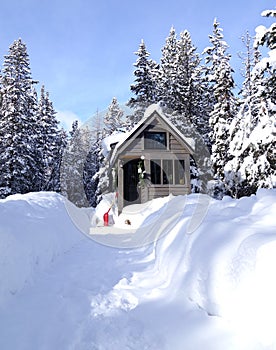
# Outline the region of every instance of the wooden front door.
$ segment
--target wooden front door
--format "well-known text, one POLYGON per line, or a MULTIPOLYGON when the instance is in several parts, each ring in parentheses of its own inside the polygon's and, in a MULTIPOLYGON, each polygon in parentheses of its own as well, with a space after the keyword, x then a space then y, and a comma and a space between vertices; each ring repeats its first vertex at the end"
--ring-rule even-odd
POLYGON ((133 159, 124 164, 123 171, 124 169, 124 205, 127 205, 141 203, 138 185, 139 179, 138 168, 138 164, 141 159, 133 159))

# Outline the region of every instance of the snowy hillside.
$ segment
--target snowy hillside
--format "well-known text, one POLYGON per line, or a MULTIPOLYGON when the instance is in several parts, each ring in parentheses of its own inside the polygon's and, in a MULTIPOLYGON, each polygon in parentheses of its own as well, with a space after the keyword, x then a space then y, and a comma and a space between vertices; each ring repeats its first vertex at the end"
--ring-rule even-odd
POLYGON ((100 350, 199 350, 203 349, 218 350, 245 350, 276 349, 275 325, 276 321, 276 273, 276 190, 259 190, 256 196, 236 200, 226 197, 221 201, 208 200, 208 209, 200 225, 192 232, 187 229, 199 200, 199 195, 167 198, 149 203, 147 207, 126 212, 124 218, 131 217, 132 225, 146 235, 146 231, 153 223, 160 239, 137 248, 115 248, 109 242, 127 242, 132 236, 131 230, 124 226, 124 220, 117 220, 115 232, 125 235, 105 235, 99 229, 98 234, 90 237, 80 232, 68 213, 76 215, 86 228, 88 222, 96 226, 96 215, 105 210, 104 201, 98 211, 78 209, 70 205, 60 195, 53 193, 35 193, 11 196, 0 202, 0 349, 41 350, 57 349, 100 350))

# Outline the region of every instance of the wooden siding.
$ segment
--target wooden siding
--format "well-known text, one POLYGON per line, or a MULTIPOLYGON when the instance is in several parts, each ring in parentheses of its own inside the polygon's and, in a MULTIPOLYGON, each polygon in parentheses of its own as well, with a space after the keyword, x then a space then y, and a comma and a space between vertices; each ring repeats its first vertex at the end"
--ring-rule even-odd
POLYGON ((159 120, 155 119, 145 128, 145 131, 167 131, 167 129, 165 129, 163 125, 159 120))
POLYGON ((126 149, 125 148, 124 154, 141 154, 141 152, 143 149, 143 133, 141 133, 138 137, 131 142, 126 149))
POLYGON ((167 150, 166 149, 162 150, 154 150, 144 149, 144 132, 141 133, 137 138, 132 141, 124 151, 123 153, 128 155, 135 154, 142 154, 142 152, 146 152, 148 153, 152 152, 154 153, 158 151, 159 153, 172 152, 175 154, 177 153, 181 154, 185 153, 185 154, 190 152, 185 148, 181 144, 172 134, 168 132, 163 128, 162 129, 159 125, 155 126, 151 125, 144 131, 154 131, 167 132, 167 136, 168 140, 167 139, 168 146, 169 146, 167 150))
POLYGON ((148 200, 151 200, 156 198, 168 196, 169 194, 178 195, 182 195, 189 194, 190 192, 190 187, 184 186, 176 186, 170 185, 172 186, 158 185, 160 186, 157 185, 153 186, 148 187, 148 200))
POLYGON ((169 136, 169 147, 172 152, 178 152, 185 153, 189 153, 189 151, 187 149, 183 148, 183 147, 177 139, 170 133, 169 136))

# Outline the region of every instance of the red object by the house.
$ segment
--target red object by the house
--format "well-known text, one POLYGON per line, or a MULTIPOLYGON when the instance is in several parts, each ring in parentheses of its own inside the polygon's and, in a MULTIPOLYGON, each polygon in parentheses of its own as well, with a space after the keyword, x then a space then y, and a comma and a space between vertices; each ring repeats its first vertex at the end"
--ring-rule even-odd
POLYGON ((108 226, 109 220, 109 212, 111 208, 111 206, 108 211, 103 215, 104 225, 104 226, 108 226))

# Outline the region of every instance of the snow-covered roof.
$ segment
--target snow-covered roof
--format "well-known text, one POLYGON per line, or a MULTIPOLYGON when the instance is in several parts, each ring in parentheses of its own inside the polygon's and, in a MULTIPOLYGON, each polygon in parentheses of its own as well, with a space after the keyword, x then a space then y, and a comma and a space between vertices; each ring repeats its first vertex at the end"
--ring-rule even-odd
POLYGON ((141 129, 143 125, 147 125, 147 123, 154 115, 154 113, 157 113, 160 118, 162 119, 165 124, 169 126, 169 127, 180 140, 186 145, 189 150, 193 153, 195 149, 195 143, 194 139, 185 137, 181 131, 174 125, 172 123, 164 113, 161 106, 158 104, 151 104, 146 110, 144 114, 144 116, 134 127, 131 131, 125 133, 117 144, 115 148, 111 159, 111 163, 115 160, 116 156, 116 155, 123 144, 131 137, 136 134, 137 131, 141 129))
POLYGON ((102 140, 102 152, 104 157, 107 157, 111 150, 111 147, 112 145, 120 143, 123 138, 125 138, 126 133, 124 132, 116 132, 106 137, 102 140))

